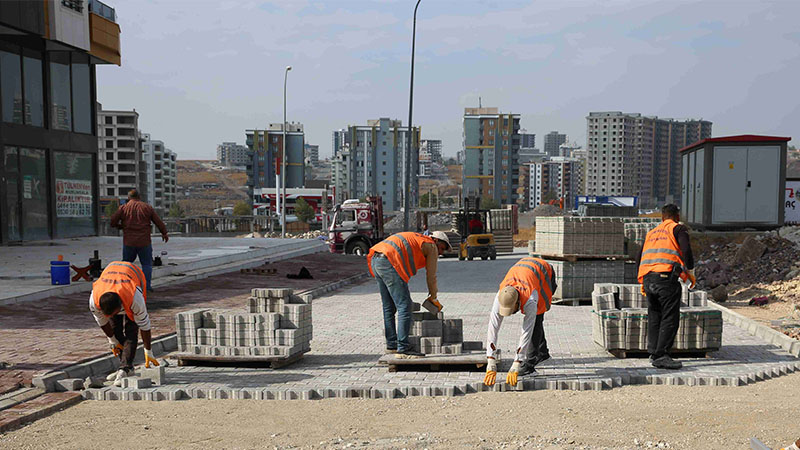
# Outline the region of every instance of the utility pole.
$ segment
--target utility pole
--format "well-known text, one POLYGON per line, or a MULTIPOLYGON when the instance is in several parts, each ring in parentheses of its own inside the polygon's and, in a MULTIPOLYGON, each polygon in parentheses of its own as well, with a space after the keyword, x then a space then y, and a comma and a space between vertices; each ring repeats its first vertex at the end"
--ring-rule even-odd
POLYGON ((282 203, 281 216, 282 229, 281 230, 281 238, 286 238, 286 165, 287 167, 286 158, 286 150, 287 142, 286 137, 287 135, 286 130, 287 126, 286 111, 286 96, 288 73, 292 68, 291 66, 286 66, 285 73, 284 92, 283 125, 282 129, 283 133, 282 149, 281 170, 282 203))
POLYGON ((410 87, 409 106, 408 137, 408 144, 406 150, 405 169, 404 221, 404 231, 410 231, 410 209, 411 205, 410 198, 410 189, 411 179, 410 175, 411 167, 411 160, 413 136, 413 125, 412 121, 413 103, 414 62, 416 20, 417 10, 421 0, 417 0, 413 17, 412 40, 411 65, 410 87))

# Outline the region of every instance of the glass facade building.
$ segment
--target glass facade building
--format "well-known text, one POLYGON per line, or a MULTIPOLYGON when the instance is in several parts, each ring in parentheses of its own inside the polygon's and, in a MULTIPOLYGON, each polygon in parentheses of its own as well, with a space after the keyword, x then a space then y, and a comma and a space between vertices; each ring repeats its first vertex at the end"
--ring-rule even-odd
POLYGON ((94 2, 43 2, 9 0, 0 3, 0 243, 6 244, 25 241, 93 235, 97 234, 98 218, 98 199, 97 158, 95 64, 117 63, 107 55, 118 56, 118 25, 89 11, 94 2), (95 40, 100 38, 97 27, 104 31, 102 48, 95 45, 95 40), (108 30, 116 31, 116 42, 108 37, 108 30))

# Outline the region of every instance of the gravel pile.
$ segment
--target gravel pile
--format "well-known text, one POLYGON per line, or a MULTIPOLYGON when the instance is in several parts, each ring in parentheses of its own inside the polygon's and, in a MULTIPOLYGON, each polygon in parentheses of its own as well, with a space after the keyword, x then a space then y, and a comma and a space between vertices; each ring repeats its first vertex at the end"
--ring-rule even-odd
POLYGON ((564 216, 568 215, 565 211, 555 206, 551 205, 538 205, 532 212, 534 217, 553 217, 564 216))

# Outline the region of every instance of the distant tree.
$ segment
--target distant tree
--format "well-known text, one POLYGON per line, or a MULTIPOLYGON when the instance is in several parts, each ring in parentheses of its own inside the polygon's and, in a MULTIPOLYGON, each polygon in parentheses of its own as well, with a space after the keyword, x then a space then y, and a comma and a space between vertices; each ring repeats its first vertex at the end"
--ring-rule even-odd
POLYGON ((437 198, 435 193, 428 192, 420 196, 419 203, 419 207, 431 207, 437 204, 437 198))
POLYGON ((315 215, 314 209, 304 198, 300 197, 296 200, 295 207, 295 214, 300 221, 306 223, 314 219, 315 215))
POLYGON ((112 199, 106 206, 104 211, 106 216, 110 218, 114 214, 116 213, 119 208, 119 201, 116 199, 112 199))
POLYGON ((177 201, 170 206, 168 213, 168 216, 172 218, 181 218, 185 216, 185 211, 177 201))
POLYGON ((252 215, 252 208, 247 202, 243 201, 239 201, 234 205, 233 212, 234 216, 247 216, 252 215))
POLYGON ((542 203, 546 204, 550 202, 552 200, 558 200, 558 196, 557 192, 553 190, 549 190, 543 197, 542 199, 542 203))
POLYGON ((481 199, 481 203, 480 205, 481 209, 496 209, 500 208, 500 204, 494 199, 490 197, 484 197, 481 199))

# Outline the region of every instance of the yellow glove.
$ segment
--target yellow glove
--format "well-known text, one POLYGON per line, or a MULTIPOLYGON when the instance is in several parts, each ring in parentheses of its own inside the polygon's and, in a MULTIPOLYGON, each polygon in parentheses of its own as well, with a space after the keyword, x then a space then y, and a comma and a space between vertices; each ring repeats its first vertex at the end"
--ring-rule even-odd
POLYGON ((691 282, 690 286, 688 287, 693 290, 696 284, 696 278, 694 273, 694 269, 692 269, 687 272, 688 278, 691 282))
POLYGON ((487 360, 487 367, 486 374, 484 380, 484 384, 487 386, 492 386, 495 384, 497 372, 497 363, 495 359, 490 356, 487 360))
POLYGON ((643 286, 644 285, 640 285, 640 290, 642 295, 646 297, 646 293, 643 286))
POLYGON ((110 350, 113 354, 113 355, 118 357, 121 353, 123 349, 123 347, 120 343, 116 338, 117 337, 107 337, 108 341, 110 350))
POLYGON ((430 295, 426 298, 425 302, 429 302, 438 309, 438 312, 441 312, 443 308, 442 304, 439 302, 437 298, 430 295))
POLYGON ((145 356, 145 367, 148 368, 150 367, 150 363, 152 363, 156 366, 160 365, 158 361, 154 358, 150 352, 152 351, 145 348, 144 352, 145 356))
POLYGON ((507 375, 506 382, 508 385, 515 386, 517 385, 519 368, 520 366, 520 362, 515 360, 507 375))

